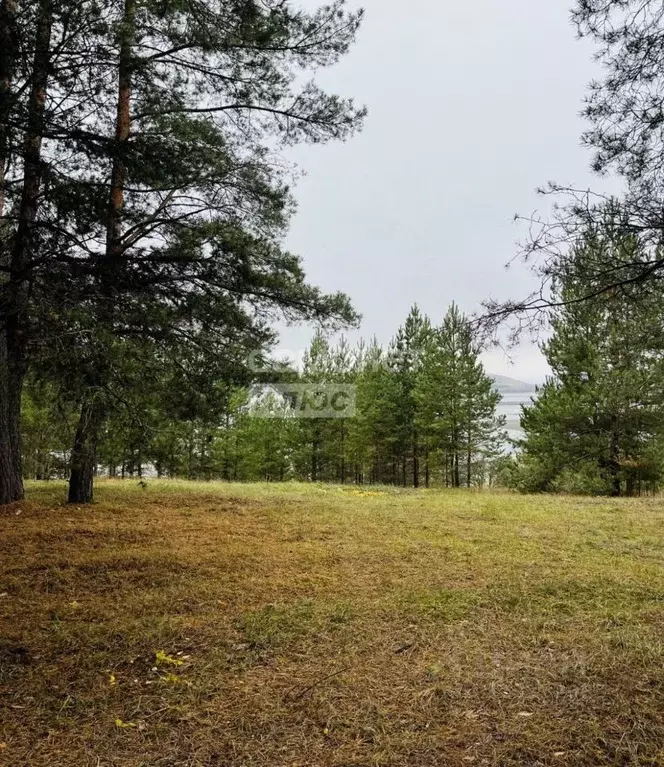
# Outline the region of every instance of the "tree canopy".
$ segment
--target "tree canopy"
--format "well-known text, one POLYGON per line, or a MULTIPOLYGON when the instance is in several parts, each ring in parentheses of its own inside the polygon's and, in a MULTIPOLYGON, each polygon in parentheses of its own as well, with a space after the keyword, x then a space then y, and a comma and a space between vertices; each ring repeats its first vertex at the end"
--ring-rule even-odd
POLYGON ((365 111, 348 99, 323 91, 306 73, 335 64, 352 45, 363 13, 345 11, 343 0, 306 12, 289 3, 127 0, 99 5, 96 1, 43 0, 39 3, 3 0, 0 17, 2 112, 0 142, 1 189, 0 288, 0 502, 21 497, 19 422, 21 382, 33 367, 51 374, 79 392, 80 418, 74 446, 71 500, 90 499, 94 448, 112 396, 121 396, 118 361, 139 360, 150 343, 153 357, 174 356, 174 349, 194 344, 200 360, 225 356, 231 343, 235 352, 271 344, 274 316, 346 324, 357 320, 345 295, 326 295, 306 282, 300 260, 281 246, 294 206, 280 147, 302 141, 317 143, 350 137, 361 126, 365 111))

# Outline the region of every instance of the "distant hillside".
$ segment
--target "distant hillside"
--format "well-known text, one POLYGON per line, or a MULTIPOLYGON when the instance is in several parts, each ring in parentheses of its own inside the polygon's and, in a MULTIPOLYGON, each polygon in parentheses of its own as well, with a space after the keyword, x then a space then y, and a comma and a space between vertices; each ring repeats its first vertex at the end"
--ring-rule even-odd
POLYGON ((495 388, 502 393, 528 393, 535 392, 536 386, 532 384, 508 377, 499 375, 492 375, 495 382, 495 388))

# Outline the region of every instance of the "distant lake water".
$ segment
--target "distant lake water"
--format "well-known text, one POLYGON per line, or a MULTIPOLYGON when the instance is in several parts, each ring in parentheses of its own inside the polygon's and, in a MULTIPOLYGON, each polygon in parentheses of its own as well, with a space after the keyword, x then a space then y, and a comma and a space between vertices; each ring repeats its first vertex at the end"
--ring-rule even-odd
POLYGON ((506 426, 509 436, 516 439, 522 437, 523 433, 520 427, 520 422, 521 406, 530 403, 531 399, 536 394, 531 390, 528 391, 502 392, 502 400, 497 409, 498 415, 502 415, 506 416, 506 426))

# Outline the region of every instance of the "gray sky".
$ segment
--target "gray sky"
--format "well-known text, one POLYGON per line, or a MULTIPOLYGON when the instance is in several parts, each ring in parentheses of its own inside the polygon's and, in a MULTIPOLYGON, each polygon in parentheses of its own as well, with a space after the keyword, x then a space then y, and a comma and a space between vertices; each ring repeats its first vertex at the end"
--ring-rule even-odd
MULTIPOLYGON (((326 89, 353 96, 371 110, 364 131, 346 144, 297 148, 291 155, 306 173, 295 189, 299 207, 287 245, 303 256, 309 280, 325 289, 346 291, 363 317, 361 335, 388 342, 414 302, 437 323, 453 300, 469 314, 486 298, 521 297, 532 287, 532 278, 521 263, 505 271, 523 231, 512 221, 514 214, 546 210, 547 201, 535 195, 535 188, 550 180, 582 186, 599 185, 589 172, 589 153, 579 145, 584 124, 579 114, 586 85, 595 71, 590 45, 577 40, 569 19, 570 0, 484 0, 448 2, 437 0, 365 0, 366 18, 355 48, 337 68, 320 73, 318 80, 326 89)), ((543 378, 547 366, 536 348, 525 347, 515 353, 513 365, 499 352, 487 356, 488 370, 535 382, 543 378)), ((294 328, 283 331, 280 349, 296 354, 310 341, 311 328, 294 328)))

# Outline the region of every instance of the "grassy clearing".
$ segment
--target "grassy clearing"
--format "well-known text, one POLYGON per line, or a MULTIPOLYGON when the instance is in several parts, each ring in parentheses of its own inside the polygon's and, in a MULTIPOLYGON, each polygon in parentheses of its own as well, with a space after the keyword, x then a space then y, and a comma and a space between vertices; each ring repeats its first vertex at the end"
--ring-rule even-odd
POLYGON ((664 505, 657 500, 615 501, 456 492, 436 493, 297 486, 233 485, 151 482, 146 490, 133 483, 101 482, 94 508, 62 506, 62 486, 31 486, 28 500, 0 516, 0 764, 33 767, 241 767, 400 765, 664 765, 664 505))

